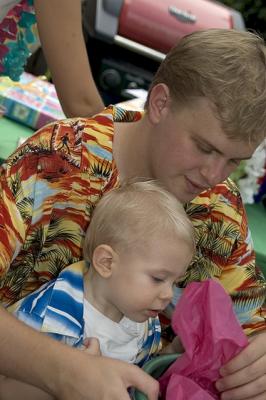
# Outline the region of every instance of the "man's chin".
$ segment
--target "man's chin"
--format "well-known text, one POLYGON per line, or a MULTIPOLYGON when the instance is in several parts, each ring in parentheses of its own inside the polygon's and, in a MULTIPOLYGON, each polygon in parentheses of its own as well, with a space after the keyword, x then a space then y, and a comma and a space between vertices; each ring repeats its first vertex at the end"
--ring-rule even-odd
POLYGON ((192 201, 197 197, 199 196, 200 192, 199 193, 188 196, 183 200, 181 200, 182 203, 185 204, 183 203, 188 203, 192 201))
POLYGON ((201 192, 202 191, 192 192, 188 191, 184 182, 180 185, 180 182, 178 186, 177 185, 177 184, 172 182, 168 182, 168 185, 166 185, 166 188, 183 204, 187 203, 191 201, 197 197, 201 192), (174 187, 178 188, 178 189, 178 190, 173 190, 174 187), (179 188, 181 188, 181 190, 180 191, 179 188), (182 188, 183 186, 183 190, 182 188))
POLYGON ((188 203, 197 197, 200 193, 193 194, 189 193, 191 194, 187 194, 181 193, 183 194, 175 194, 179 201, 183 204, 188 203))

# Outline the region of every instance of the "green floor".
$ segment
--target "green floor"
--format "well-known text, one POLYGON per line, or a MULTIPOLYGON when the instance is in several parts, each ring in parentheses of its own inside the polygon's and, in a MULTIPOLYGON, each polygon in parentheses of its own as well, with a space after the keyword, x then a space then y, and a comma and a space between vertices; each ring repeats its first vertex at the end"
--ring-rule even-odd
POLYGON ((0 120, 0 159, 4 159, 10 155, 15 149, 19 139, 22 137, 27 137, 31 136, 34 132, 33 130, 25 126, 10 120, 2 117, 0 120))
MULTIPOLYGON (((246 205, 246 209, 247 211, 249 224, 251 231, 254 243, 257 259, 257 264, 261 267, 264 272, 266 277, 266 209, 260 204, 253 205, 246 205)), ((27 137, 31 136, 34 132, 32 129, 10 120, 6 118, 0 118, 0 158, 4 159, 15 150, 18 140, 22 137, 27 137)))
POLYGON ((266 208, 261 204, 246 205, 246 209, 248 217, 248 221, 249 225, 252 235, 254 243, 256 253, 257 261, 257 265, 260 266, 264 273, 266 278, 266 208))

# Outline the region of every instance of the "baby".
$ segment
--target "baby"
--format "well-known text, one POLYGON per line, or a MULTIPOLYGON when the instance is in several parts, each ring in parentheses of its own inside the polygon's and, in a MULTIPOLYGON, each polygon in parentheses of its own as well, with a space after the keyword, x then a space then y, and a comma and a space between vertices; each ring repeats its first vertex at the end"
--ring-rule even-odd
MULTIPOLYGON (((47 283, 35 292, 9 307, 9 311, 27 324, 69 345, 84 348, 87 338, 98 338, 101 355, 141 365, 160 350, 160 325, 158 314, 163 311, 172 299, 174 285, 185 272, 194 254, 194 233, 192 225, 181 204, 176 198, 154 181, 128 183, 110 191, 97 203, 84 242, 84 261, 73 264, 63 270, 56 279, 47 283)), ((49 395, 34 387, 4 377, 0 389, 1 400, 8 400, 27 389, 27 399, 50 399, 49 395)), ((177 351, 172 343, 170 351, 177 351)))

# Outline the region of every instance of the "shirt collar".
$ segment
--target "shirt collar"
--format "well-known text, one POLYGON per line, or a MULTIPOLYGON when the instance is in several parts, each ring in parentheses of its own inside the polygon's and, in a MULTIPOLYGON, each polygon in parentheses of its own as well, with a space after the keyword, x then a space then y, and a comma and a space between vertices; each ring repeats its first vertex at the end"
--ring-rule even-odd
POLYGON ((56 279, 53 287, 51 295, 46 308, 41 331, 49 333, 71 336, 77 338, 83 333, 83 316, 84 290, 83 277, 86 267, 85 261, 80 261, 67 267, 63 270, 61 272, 56 279))

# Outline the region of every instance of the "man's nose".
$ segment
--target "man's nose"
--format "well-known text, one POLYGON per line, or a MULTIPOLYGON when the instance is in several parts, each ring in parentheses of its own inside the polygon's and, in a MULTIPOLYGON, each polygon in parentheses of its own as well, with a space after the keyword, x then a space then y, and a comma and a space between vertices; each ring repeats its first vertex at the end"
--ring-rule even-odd
POLYGON ((222 158, 213 158, 209 160, 208 160, 200 170, 201 175, 208 186, 213 187, 219 183, 223 181, 228 177, 232 170, 232 168, 229 168, 228 165, 227 161, 222 158))

